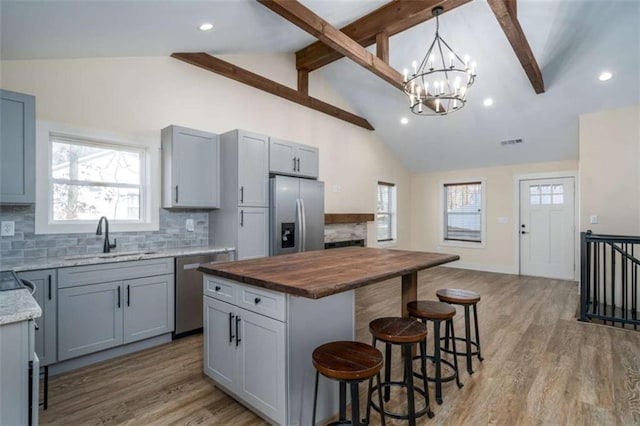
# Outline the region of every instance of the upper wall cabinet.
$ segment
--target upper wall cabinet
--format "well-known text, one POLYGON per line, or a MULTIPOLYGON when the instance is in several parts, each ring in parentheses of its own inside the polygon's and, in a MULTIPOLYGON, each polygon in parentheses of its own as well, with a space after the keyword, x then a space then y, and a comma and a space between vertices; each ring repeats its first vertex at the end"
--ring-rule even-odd
POLYGON ((222 157, 224 162, 223 169, 223 183, 229 206, 250 207, 268 207, 269 197, 268 189, 269 181, 268 163, 269 153, 269 138, 266 136, 242 130, 234 130, 221 135, 222 157))
POLYGON ((319 160, 318 159, 318 148, 282 140, 271 137, 269 139, 269 171, 273 173, 304 177, 317 178, 319 174, 318 169, 319 160))
POLYGON ((216 134, 175 126, 170 126, 162 129, 162 139, 163 191, 163 208, 218 208, 220 204, 220 161, 219 140, 216 134))
POLYGON ((27 204, 35 202, 35 97, 10 91, 0 90, 0 204, 27 204))

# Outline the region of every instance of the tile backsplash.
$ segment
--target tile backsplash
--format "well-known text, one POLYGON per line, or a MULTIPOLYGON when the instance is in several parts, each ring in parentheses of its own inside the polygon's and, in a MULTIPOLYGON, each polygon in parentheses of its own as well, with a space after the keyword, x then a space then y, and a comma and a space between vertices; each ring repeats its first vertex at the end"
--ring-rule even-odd
MULTIPOLYGON (((0 221, 15 221, 15 235, 10 237, 6 236, 0 237, 0 259, 6 261, 30 258, 57 257, 96 253, 102 252, 104 236, 98 236, 93 233, 55 234, 35 234, 35 209, 34 205, 24 206, 0 206, 0 221)), ((110 232, 110 242, 117 238, 117 247, 115 251, 128 251, 168 249, 182 247, 196 247, 208 245, 208 210, 168 210, 160 209, 159 216, 159 231, 129 232, 124 233, 116 232, 110 232), (195 227, 193 232, 186 232, 185 221, 189 218, 193 219, 195 227)))
POLYGON ((367 223, 346 223, 344 224, 333 224, 325 225, 325 230, 324 234, 325 238, 325 242, 334 242, 364 239, 366 245, 367 233, 367 223))

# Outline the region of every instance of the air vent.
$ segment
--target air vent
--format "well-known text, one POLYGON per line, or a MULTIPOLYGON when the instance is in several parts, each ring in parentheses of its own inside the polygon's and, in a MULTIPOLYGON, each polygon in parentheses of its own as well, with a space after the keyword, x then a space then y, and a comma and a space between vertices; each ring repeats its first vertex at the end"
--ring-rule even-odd
POLYGON ((523 143, 523 139, 518 138, 518 139, 505 140, 500 142, 501 145, 504 146, 512 145, 521 144, 523 143))

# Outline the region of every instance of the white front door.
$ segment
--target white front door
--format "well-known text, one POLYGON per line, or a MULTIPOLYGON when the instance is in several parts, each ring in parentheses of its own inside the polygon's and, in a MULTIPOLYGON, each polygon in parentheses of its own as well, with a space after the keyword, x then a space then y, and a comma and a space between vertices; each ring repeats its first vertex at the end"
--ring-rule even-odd
POLYGON ((519 229, 520 243, 520 274, 525 275, 574 280, 575 244, 574 227, 575 213, 574 177, 560 178, 520 180, 520 225, 519 229))

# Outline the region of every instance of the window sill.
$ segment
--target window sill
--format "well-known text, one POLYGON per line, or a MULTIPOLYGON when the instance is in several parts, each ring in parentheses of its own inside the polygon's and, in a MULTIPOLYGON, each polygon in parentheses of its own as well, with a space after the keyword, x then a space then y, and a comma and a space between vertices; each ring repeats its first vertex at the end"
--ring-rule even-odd
MULTIPOLYGON (((36 222, 35 234, 61 234, 84 233, 95 233, 96 231, 98 221, 90 223, 83 222, 79 223, 49 224, 40 224, 36 222)), ((147 222, 125 223, 119 223, 109 222, 109 232, 113 233, 120 232, 156 231, 159 230, 159 223, 147 222)))
POLYGON ((446 241, 441 241, 440 246, 455 247, 463 248, 478 249, 485 249, 486 247, 486 243, 484 242, 476 243, 472 242, 456 241, 448 241, 444 240, 446 241))

